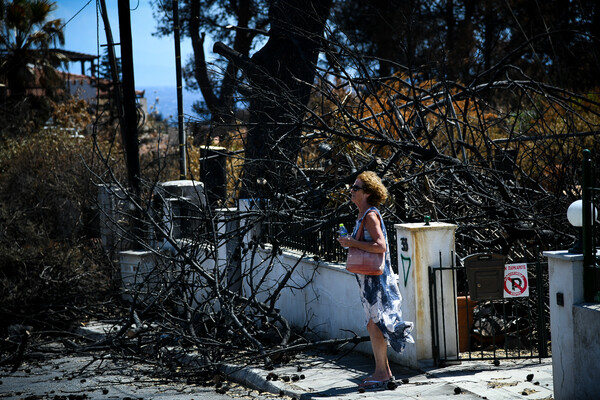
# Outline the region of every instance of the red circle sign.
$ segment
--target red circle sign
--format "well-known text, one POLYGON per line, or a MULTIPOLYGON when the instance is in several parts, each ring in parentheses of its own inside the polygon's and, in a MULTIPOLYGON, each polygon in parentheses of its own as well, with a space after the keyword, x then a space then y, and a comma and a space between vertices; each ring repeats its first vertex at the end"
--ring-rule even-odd
POLYGON ((504 288, 506 293, 512 296, 519 296, 523 294, 527 288, 528 284, 527 279, 521 272, 514 271, 509 273, 505 276, 504 283, 504 288))

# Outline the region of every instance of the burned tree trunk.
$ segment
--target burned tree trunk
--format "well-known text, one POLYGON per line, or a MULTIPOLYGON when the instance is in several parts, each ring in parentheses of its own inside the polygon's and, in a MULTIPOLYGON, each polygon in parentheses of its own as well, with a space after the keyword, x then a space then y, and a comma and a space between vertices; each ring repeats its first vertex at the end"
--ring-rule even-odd
POLYGON ((308 2, 296 0, 282 0, 273 3, 269 12, 271 24, 268 43, 248 60, 220 44, 215 45, 215 51, 235 62, 243 69, 250 81, 250 120, 247 138, 245 145, 246 158, 244 168, 242 196, 271 197, 272 193, 284 192, 290 184, 296 185, 292 180, 297 156, 301 147, 301 124, 311 91, 311 86, 315 77, 315 68, 327 17, 331 7, 331 0, 317 0, 308 2))

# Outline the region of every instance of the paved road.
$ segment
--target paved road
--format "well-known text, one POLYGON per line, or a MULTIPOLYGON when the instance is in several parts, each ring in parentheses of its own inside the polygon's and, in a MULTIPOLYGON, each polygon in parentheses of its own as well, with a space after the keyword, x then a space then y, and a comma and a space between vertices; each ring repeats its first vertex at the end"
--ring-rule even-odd
POLYGON ((0 369, 0 399, 22 399, 26 400, 49 399, 59 400, 116 399, 163 399, 186 400, 197 399, 212 400, 247 399, 273 399, 281 397, 267 393, 263 394, 229 382, 208 386, 193 377, 176 381, 170 381, 158 375, 151 366, 121 359, 113 359, 107 354, 94 354, 66 355, 61 352, 54 355, 45 352, 29 354, 27 359, 16 372, 12 373, 9 367, 0 369), (225 394, 217 393, 218 389, 225 394))
MULTIPOLYGON (((298 354, 292 361, 268 371, 256 366, 223 366, 222 370, 232 382, 241 382, 244 386, 230 382, 208 383, 194 375, 184 374, 188 371, 184 367, 179 374, 171 374, 163 368, 154 368, 147 364, 112 356, 107 352, 79 354, 67 354, 61 344, 51 343, 44 346, 36 346, 36 352, 28 352, 24 362, 14 374, 8 369, 0 369, 0 400, 8 398, 29 400, 46 399, 59 400, 116 399, 172 399, 177 400, 206 399, 225 400, 229 399, 272 400, 284 395, 289 399, 305 400, 325 398, 359 400, 365 398, 427 400, 453 397, 459 394, 461 399, 520 399, 524 398, 546 400, 553 398, 553 381, 551 360, 503 360, 497 363, 485 362, 467 362, 443 368, 430 368, 417 371, 394 365, 392 369, 396 378, 396 387, 362 393, 356 385, 373 369, 372 357, 354 353, 345 354, 309 353, 298 354), (177 375, 177 382, 165 377, 177 375)), ((188 362, 195 362, 191 356, 188 362)))

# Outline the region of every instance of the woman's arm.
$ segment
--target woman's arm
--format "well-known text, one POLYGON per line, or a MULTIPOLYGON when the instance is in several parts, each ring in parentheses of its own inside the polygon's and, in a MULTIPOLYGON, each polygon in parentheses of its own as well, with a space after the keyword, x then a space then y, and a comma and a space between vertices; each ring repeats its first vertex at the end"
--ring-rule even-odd
POLYGON ((343 247, 355 247, 371 253, 384 253, 386 250, 386 243, 377 212, 369 212, 364 218, 364 229, 368 230, 373 240, 373 242, 359 241, 349 236, 345 238, 338 238, 338 240, 343 247))

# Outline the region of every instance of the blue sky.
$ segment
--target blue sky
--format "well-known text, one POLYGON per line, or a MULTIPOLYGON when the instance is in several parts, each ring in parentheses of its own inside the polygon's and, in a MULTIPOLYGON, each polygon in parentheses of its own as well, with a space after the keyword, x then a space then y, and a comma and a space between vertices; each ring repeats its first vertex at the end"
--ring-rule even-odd
MULTIPOLYGON (((148 0, 130 0, 130 10, 132 29, 135 85, 137 90, 150 86, 176 86, 174 38, 171 36, 159 38, 152 36, 157 24, 152 15, 152 9, 148 0)), ((102 45, 106 44, 106 36, 101 17, 96 11, 96 0, 56 0, 57 9, 53 13, 51 18, 61 18, 66 25, 64 29, 65 37, 64 49, 96 55, 105 54, 102 45)), ((119 32, 117 0, 106 0, 112 32, 115 43, 119 43, 119 32)), ((182 64, 192 55, 191 41, 187 38, 181 42, 182 64)), ((71 73, 81 73, 79 63, 70 66, 71 73)), ((212 53, 208 51, 207 58, 211 57, 212 53)), ((120 55, 120 49, 117 45, 116 50, 120 55)))

